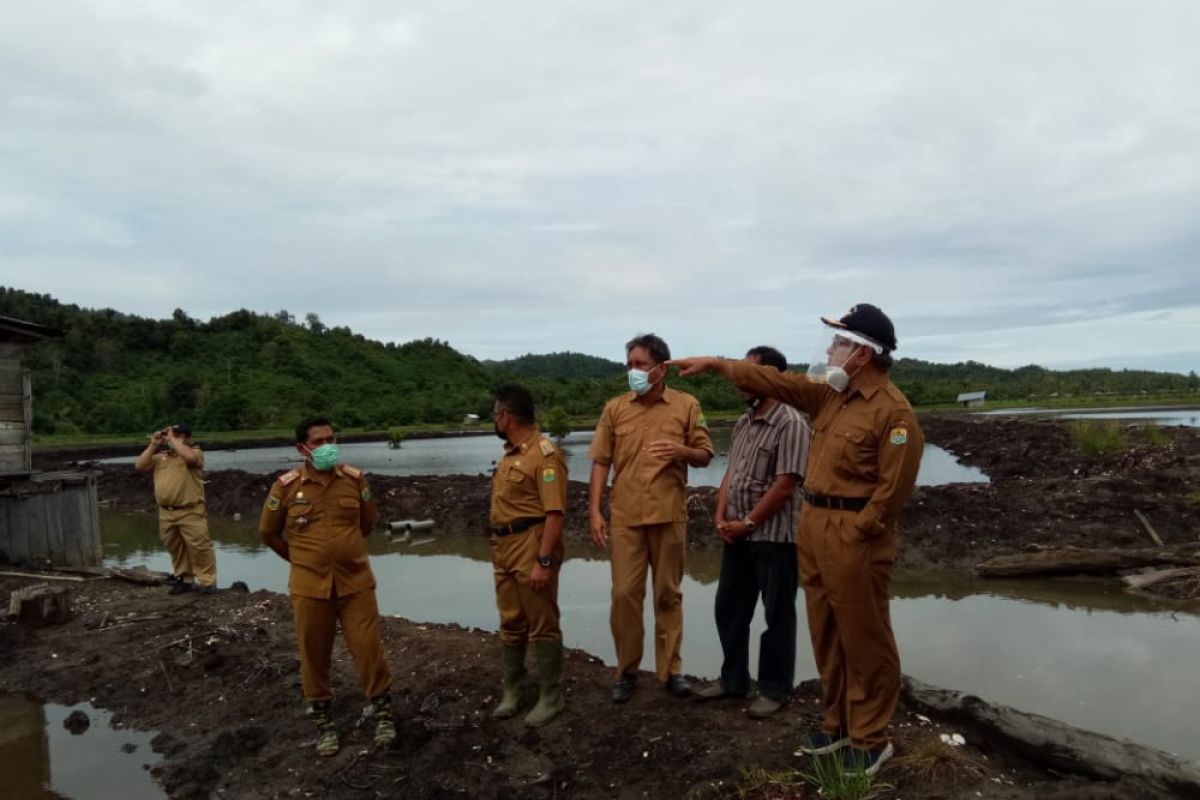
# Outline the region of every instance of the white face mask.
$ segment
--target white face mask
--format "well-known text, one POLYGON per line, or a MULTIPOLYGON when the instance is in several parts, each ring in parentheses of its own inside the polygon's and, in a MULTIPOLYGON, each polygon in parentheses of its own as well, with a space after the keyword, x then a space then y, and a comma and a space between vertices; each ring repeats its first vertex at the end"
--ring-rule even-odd
POLYGON ((823 383, 828 385, 840 394, 848 387, 851 377, 841 365, 833 366, 822 363, 814 363, 809 365, 807 372, 809 379, 816 383, 823 383))

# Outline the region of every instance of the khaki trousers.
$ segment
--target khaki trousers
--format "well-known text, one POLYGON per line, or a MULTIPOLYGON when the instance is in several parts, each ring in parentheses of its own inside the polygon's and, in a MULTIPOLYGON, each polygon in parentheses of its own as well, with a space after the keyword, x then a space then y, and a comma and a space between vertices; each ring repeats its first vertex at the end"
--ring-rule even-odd
POLYGON ((212 586, 216 584, 215 554, 208 531, 205 506, 201 503, 184 509, 159 508, 159 536, 171 558, 173 575, 186 580, 193 578, 198 586, 212 586))
POLYGON ((550 584, 545 590, 535 591, 529 584, 530 573, 536 564, 543 525, 537 525, 523 532, 490 538, 497 606, 500 618, 500 640, 507 645, 521 645, 529 642, 562 640, 558 594, 559 570, 563 553, 561 542, 554 555, 556 563, 551 569, 550 584))
POLYGON ((686 543, 686 520, 660 524, 629 527, 613 527, 611 533, 612 600, 610 622, 617 658, 617 676, 638 671, 642 659, 644 637, 643 608, 648 567, 652 572, 655 626, 656 676, 661 682, 682 671, 681 651, 683 620, 681 587, 686 543))
POLYGON ((303 692, 308 701, 330 700, 333 696, 330 677, 331 661, 336 625, 340 621, 346 645, 355 662, 365 696, 370 699, 387 693, 391 683, 391 676, 384 659, 380 636, 378 611, 374 588, 349 595, 329 598, 314 598, 292 595, 293 614, 301 665, 303 692))
POLYGON ((823 731, 831 734, 841 730, 848 732, 854 746, 872 750, 881 748, 889 739, 888 728, 900 694, 900 661, 890 619, 889 598, 891 572, 897 555, 897 538, 894 530, 874 539, 863 541, 854 526, 854 512, 803 506, 797 543, 799 571, 806 601, 808 623, 815 660, 821 678, 824 710, 823 731))

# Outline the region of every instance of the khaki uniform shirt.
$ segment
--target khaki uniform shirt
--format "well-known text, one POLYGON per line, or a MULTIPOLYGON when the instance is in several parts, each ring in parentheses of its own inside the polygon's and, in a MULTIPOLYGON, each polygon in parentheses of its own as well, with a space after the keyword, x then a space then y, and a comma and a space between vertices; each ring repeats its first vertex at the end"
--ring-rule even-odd
POLYGON ((490 522, 496 527, 510 524, 519 518, 542 517, 548 512, 565 512, 567 495, 567 468, 561 453, 550 440, 535 429, 524 441, 511 448, 506 447, 504 455, 497 464, 493 474, 491 491, 490 522))
POLYGON ((676 460, 665 461, 651 454, 646 448, 655 440, 666 439, 712 453, 714 449, 699 402, 690 394, 666 388, 660 398, 648 406, 640 402, 632 391, 609 400, 605 405, 588 454, 594 463, 615 468, 610 499, 611 517, 613 526, 639 526, 687 520, 686 499, 687 464, 676 460))
POLYGON ((812 419, 812 442, 805 475, 805 491, 810 494, 849 498, 868 498, 868 505, 856 515, 855 526, 865 537, 872 538, 894 529, 897 520, 914 487, 924 446, 924 437, 910 404, 885 373, 870 373, 842 393, 793 373, 781 373, 773 368, 740 361, 733 364, 734 382, 741 388, 775 398, 808 413, 812 419))
POLYGON ((203 457, 198 448, 193 446, 200 456, 200 465, 192 467, 178 454, 170 450, 157 453, 153 456, 153 474, 156 503, 161 507, 172 508, 191 506, 204 501, 204 489, 202 477, 203 457))
POLYGON ((349 595, 375 587, 375 580, 369 564, 365 538, 374 527, 378 514, 377 506, 362 470, 346 465, 337 465, 330 474, 313 470, 307 465, 281 475, 272 486, 260 517, 259 528, 260 535, 283 533, 287 541, 291 567, 289 587, 290 594, 315 598, 349 595))

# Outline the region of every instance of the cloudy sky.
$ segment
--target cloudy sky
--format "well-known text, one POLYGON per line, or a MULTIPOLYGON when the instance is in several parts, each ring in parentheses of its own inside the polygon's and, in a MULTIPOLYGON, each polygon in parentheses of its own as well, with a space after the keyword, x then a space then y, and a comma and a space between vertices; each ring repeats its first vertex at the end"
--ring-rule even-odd
POLYGON ((662 0, 655 2, 212 2, 43 0, 0 5, 0 284, 53 295, 68 302, 165 318, 177 306, 202 319, 236 310, 309 312, 386 342, 433 336, 482 359, 570 349, 618 359, 630 334, 651 329, 665 336, 676 353, 739 353, 757 343, 773 343, 794 360, 808 360, 823 340, 816 318, 873 301, 894 317, 903 355, 939 361, 1200 369, 1200 7, 1194 0, 1021 0, 992 4, 954 0, 825 3, 662 0))

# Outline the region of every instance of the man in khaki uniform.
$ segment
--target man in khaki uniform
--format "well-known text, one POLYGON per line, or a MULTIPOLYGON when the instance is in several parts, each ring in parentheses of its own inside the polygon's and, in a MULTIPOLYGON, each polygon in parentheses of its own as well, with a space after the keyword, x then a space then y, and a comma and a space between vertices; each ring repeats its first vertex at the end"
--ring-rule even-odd
POLYGON ((155 498, 159 508, 159 535, 171 558, 172 566, 171 595, 195 590, 203 593, 216 592, 216 573, 214 549, 208 532, 203 479, 203 454, 199 447, 193 445, 190 426, 177 424, 152 433, 147 446, 135 461, 135 470, 154 473, 155 498))
POLYGON ((260 517, 259 532, 263 542, 291 564, 289 585, 301 665, 303 691, 319 733, 317 753, 332 757, 341 747, 332 717, 331 657, 336 625, 340 622, 347 647, 355 661, 365 695, 370 701, 375 724, 374 742, 379 748, 391 745, 397 735, 390 711, 391 677, 382 652, 374 577, 368 559, 365 538, 376 524, 378 509, 362 470, 338 463, 336 438, 328 418, 310 417, 296 427, 296 448, 306 461, 302 468, 282 474, 273 484, 260 517))
POLYGON ((562 685, 563 651, 558 602, 558 576, 564 553, 562 534, 566 504, 567 467, 560 451, 536 428, 534 400, 528 390, 519 386, 506 386, 496 391, 493 413, 495 431, 505 442, 504 454, 495 467, 492 480, 490 515, 491 548, 502 646, 503 697, 491 716, 501 719, 514 716, 519 708, 527 645, 533 646, 540 687, 538 704, 523 718, 526 725, 538 728, 554 719, 566 704, 562 685))
POLYGON ((679 696, 689 696, 692 688, 682 674, 682 580, 687 531, 686 488, 688 466, 707 466, 714 452, 701 406, 693 396, 667 388, 665 381, 670 353, 667 344, 655 334, 640 335, 626 344, 628 376, 631 391, 606 402, 588 454, 593 462, 589 484, 590 535, 594 544, 603 550, 608 545, 609 531, 600 503, 611 469, 613 480, 610 498, 612 591, 610 622, 617 656, 616 681, 612 689, 612 702, 623 703, 632 696, 636 673, 642 659, 644 635, 643 614, 647 569, 652 569, 655 623, 656 676, 668 690, 679 696))
POLYGON ((862 769, 873 775, 893 753, 888 727, 900 693, 900 662, 890 621, 889 584, 897 553, 897 520, 914 487, 925 442, 910 403, 887 376, 897 342, 891 321, 875 305, 858 304, 838 320, 821 318, 836 333, 826 352, 827 363, 810 365, 810 377, 784 373, 748 362, 694 357, 673 362, 684 376, 714 370, 732 380, 741 389, 778 399, 811 415, 813 435, 805 479, 805 497, 797 540, 800 576, 805 593, 811 640, 822 683, 824 713, 822 729, 812 734, 803 750, 816 755, 841 751, 846 772, 862 769))

